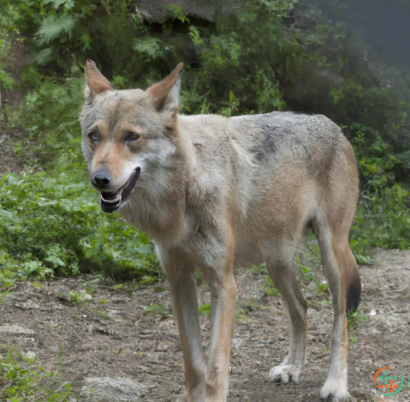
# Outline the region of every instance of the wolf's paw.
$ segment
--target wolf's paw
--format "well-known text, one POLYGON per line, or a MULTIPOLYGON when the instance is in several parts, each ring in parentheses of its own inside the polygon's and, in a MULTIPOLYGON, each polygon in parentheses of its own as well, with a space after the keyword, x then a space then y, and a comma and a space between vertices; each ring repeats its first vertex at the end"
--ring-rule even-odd
POLYGON ((269 372, 269 376, 270 380, 277 382, 286 383, 291 382, 298 383, 301 371, 301 369, 293 365, 283 364, 272 368, 269 372))
POLYGON ((325 384, 321 390, 320 395, 323 400, 334 402, 347 402, 350 400, 350 396, 347 390, 347 386, 340 381, 331 380, 327 380, 325 384))

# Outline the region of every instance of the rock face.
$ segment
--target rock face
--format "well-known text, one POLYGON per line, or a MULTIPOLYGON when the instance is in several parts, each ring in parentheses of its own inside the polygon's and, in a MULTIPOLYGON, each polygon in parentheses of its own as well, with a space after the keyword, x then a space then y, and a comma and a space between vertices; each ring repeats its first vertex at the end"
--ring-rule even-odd
POLYGON ((81 395, 81 401, 88 402, 135 402, 140 400, 141 389, 134 381, 128 378, 95 377, 97 378, 87 378, 85 381, 86 385, 82 389, 80 393, 81 395))

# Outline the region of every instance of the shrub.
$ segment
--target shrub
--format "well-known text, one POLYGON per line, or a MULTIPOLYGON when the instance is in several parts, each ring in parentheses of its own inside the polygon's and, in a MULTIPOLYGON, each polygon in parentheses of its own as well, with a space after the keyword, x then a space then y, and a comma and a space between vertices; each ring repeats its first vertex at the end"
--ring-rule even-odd
MULTIPOLYGON (((410 247, 408 195, 405 179, 410 172, 410 102, 410 79, 393 69, 388 78, 397 82, 396 89, 387 87, 358 55, 363 46, 357 35, 353 35, 346 24, 334 24, 316 8, 298 4, 298 0, 247 0, 238 12, 219 16, 214 23, 208 24, 189 18, 179 6, 169 6, 175 18, 161 25, 145 23, 137 10, 129 8, 129 1, 108 2, 84 0, 62 1, 29 0, 24 2, 4 2, 0 4, 0 57, 11 51, 8 41, 1 39, 18 33, 32 55, 29 64, 21 76, 20 88, 30 90, 10 120, 12 127, 27 130, 27 140, 16 144, 15 152, 28 160, 28 167, 24 176, 8 175, 3 178, 0 190, 0 263, 4 268, 0 273, 0 280, 8 284, 31 273, 43 277, 54 274, 76 274, 82 270, 100 270, 150 276, 158 268, 148 237, 131 228, 117 216, 103 215, 97 206, 96 197, 89 187, 81 150, 77 115, 82 102, 83 62, 92 57, 118 88, 145 87, 164 76, 180 60, 188 61, 183 86, 181 112, 186 113, 218 113, 228 116, 288 109, 311 113, 324 113, 338 123, 354 146, 359 163, 362 195, 352 233, 352 247, 359 262, 366 262, 366 250, 371 247, 410 247), (295 16, 302 9, 307 27, 300 27, 295 16), (191 41, 191 54, 185 49, 191 41), (330 75, 338 79, 324 79, 330 75)), ((0 80, 10 88, 14 83, 8 73, 9 64, 0 61, 0 80)))
POLYGON ((118 213, 108 216, 102 213, 98 205, 96 192, 90 186, 80 146, 81 139, 77 115, 82 98, 80 81, 71 79, 60 82, 46 79, 36 90, 27 94, 12 120, 26 128, 32 141, 21 145, 19 149, 23 156, 27 156, 26 148, 34 156, 24 175, 5 174, 0 182, 0 264, 3 268, 0 272, 0 284, 10 285, 14 280, 33 275, 43 278, 54 275, 76 275, 80 272, 95 271, 116 275, 132 275, 136 278, 157 272, 158 264, 148 237, 132 228, 120 218, 118 213))

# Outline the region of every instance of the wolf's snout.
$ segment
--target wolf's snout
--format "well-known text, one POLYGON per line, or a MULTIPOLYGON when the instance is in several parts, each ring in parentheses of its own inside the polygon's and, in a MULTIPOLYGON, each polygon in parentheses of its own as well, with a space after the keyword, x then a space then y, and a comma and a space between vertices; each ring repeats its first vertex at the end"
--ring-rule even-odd
POLYGON ((106 168, 100 168, 100 169, 92 173, 91 172, 90 178, 92 185, 98 189, 106 189, 109 185, 112 180, 111 174, 110 174, 106 168))

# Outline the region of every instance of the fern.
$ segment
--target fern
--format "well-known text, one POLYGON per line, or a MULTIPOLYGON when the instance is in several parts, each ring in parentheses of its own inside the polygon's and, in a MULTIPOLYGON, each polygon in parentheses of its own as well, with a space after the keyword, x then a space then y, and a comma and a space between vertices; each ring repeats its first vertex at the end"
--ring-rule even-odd
POLYGON ((153 60, 164 56, 162 49, 162 42, 156 38, 150 37, 146 37, 148 38, 144 38, 136 40, 133 46, 133 50, 134 50, 144 56, 146 59, 153 60))
POLYGON ((77 21, 75 17, 65 14, 58 18, 54 16, 50 16, 44 19, 42 24, 39 29, 35 35, 35 38, 38 44, 41 45, 49 43, 53 40, 65 34, 71 35, 71 33, 77 21))
POLYGON ((37 63, 40 65, 45 65, 52 60, 53 56, 53 49, 51 48, 45 48, 37 53, 36 58, 37 63))

